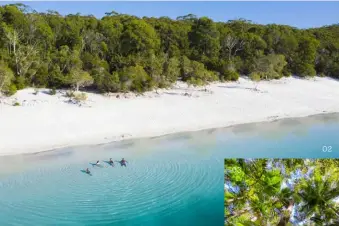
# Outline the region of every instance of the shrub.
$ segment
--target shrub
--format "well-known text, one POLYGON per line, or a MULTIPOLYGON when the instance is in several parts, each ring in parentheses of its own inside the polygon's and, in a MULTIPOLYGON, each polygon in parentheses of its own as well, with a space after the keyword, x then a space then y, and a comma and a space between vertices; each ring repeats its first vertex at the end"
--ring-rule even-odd
POLYGON ((290 70, 286 67, 285 66, 282 72, 283 76, 288 77, 290 77, 292 74, 290 70))
POLYGON ((253 72, 249 75, 249 78, 255 83, 255 87, 254 90, 258 90, 258 87, 257 89, 260 79, 261 81, 261 77, 259 73, 253 72))
POLYGON ((259 73, 253 72, 249 75, 249 77, 250 79, 255 82, 259 82, 261 79, 261 77, 259 73))
POLYGON ((12 71, 4 62, 0 61, 0 97, 2 92, 4 92, 5 93, 8 89, 14 77, 14 75, 12 71))
POLYGON ((59 88, 63 87, 68 84, 67 80, 60 70, 60 68, 56 65, 52 65, 49 73, 48 80, 48 86, 50 87, 54 87, 59 88))
POLYGON ((333 63, 329 69, 329 71, 328 75, 331 77, 335 78, 339 78, 339 63, 333 63))
POLYGON ((223 81, 237 81, 239 77, 239 73, 237 71, 236 67, 234 63, 230 61, 228 61, 230 62, 224 61, 220 64, 218 72, 220 73, 219 76, 220 80, 223 81))
POLYGON ((73 98, 75 96, 74 91, 66 91, 66 92, 65 96, 69 98, 73 98))
POLYGON ((35 74, 32 78, 31 82, 37 86, 38 87, 44 87, 48 86, 49 72, 49 67, 48 63, 43 63, 39 68, 35 74))
POLYGON ((187 80, 187 84, 190 86, 191 85, 195 87, 197 86, 201 86, 204 85, 203 81, 201 79, 197 79, 193 77, 192 77, 187 80))
POLYGON ((99 91, 103 93, 106 92, 118 92, 120 88, 119 74, 116 72, 114 72, 111 74, 106 71, 92 70, 94 80, 94 84, 99 91))
POLYGON ((36 95, 40 92, 39 91, 36 87, 34 90, 34 93, 32 94, 36 95))
POLYGON ((20 103, 18 102, 16 102, 12 105, 15 106, 20 106, 20 103))
POLYGON ((132 66, 125 68, 119 72, 119 79, 121 83, 121 88, 124 92, 124 90, 129 90, 141 93, 150 89, 151 82, 151 78, 146 72, 143 68, 142 66, 138 65, 134 66, 132 66))
POLYGON ((297 64, 297 66, 296 71, 298 76, 303 77, 308 77, 308 76, 312 77, 316 75, 316 72, 314 68, 314 65, 305 63, 299 63, 301 64, 297 64))
POLYGON ((8 89, 6 93, 7 96, 11 96, 15 94, 17 92, 17 88, 15 84, 11 84, 8 89))
POLYGON ((69 80, 70 84, 74 86, 77 92, 78 91, 80 87, 85 87, 90 85, 93 83, 93 79, 88 72, 84 71, 80 69, 76 68, 71 71, 69 77, 70 75, 69 80))
POLYGON ((26 82, 24 77, 20 76, 16 77, 16 78, 14 82, 16 86, 17 89, 20 90, 25 88, 26 86, 26 82))
POLYGON ((221 76, 221 80, 228 81, 237 81, 239 78, 239 73, 235 72, 237 71, 230 70, 226 70, 221 76))
MULTIPOLYGON (((52 88, 49 92, 50 95, 55 95, 56 93, 56 89, 54 88, 52 88)), ((66 94, 67 96, 67 91, 66 94)))
POLYGON ((219 79, 218 72, 211 71, 207 71, 206 69, 205 74, 205 78, 201 78, 204 80, 208 82, 218 81, 219 79))
POLYGON ((74 95, 74 99, 79 102, 87 100, 87 96, 86 93, 77 93, 75 94, 74 95))
POLYGON ((269 54, 270 55, 262 56, 256 59, 253 66, 254 66, 252 72, 259 73, 261 79, 269 80, 272 79, 277 79, 282 77, 283 75, 283 71, 287 63, 284 56, 283 55, 269 54))

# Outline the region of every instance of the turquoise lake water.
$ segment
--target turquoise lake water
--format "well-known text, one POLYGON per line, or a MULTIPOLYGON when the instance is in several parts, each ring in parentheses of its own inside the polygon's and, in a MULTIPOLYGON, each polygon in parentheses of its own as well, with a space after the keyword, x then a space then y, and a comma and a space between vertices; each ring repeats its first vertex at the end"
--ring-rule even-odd
POLYGON ((339 158, 339 114, 329 114, 297 119, 289 119, 268 123, 247 124, 221 129, 171 135, 162 137, 129 141, 119 143, 62 149, 58 150, 27 155, 0 157, 0 225, 109 225, 186 226, 190 225, 199 226, 224 225, 224 158, 254 158, 259 157, 292 158, 339 158), (119 160, 124 157, 128 162, 127 167, 116 166, 112 167, 105 163, 103 168, 93 167, 89 164, 99 160, 103 161, 110 159, 119 160), (92 171, 92 177, 80 171, 88 167, 92 171))

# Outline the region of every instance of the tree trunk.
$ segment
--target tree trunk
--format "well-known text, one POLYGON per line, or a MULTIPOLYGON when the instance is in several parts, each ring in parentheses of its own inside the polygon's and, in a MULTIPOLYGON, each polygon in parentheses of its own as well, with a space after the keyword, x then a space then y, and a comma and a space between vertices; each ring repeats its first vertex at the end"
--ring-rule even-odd
POLYGON ((20 75, 19 62, 16 50, 16 39, 14 34, 13 43, 13 52, 15 59, 16 67, 17 75, 20 75))
POLYGON ((279 226, 286 226, 288 224, 289 220, 290 219, 284 216, 281 218, 280 219, 280 220, 278 224, 276 225, 279 226))
POLYGON ((277 226, 286 226, 288 223, 290 219, 292 212, 294 204, 293 200, 292 202, 291 200, 288 205, 288 206, 285 206, 286 209, 286 207, 288 208, 287 209, 283 211, 283 215, 281 217, 279 222, 277 226))

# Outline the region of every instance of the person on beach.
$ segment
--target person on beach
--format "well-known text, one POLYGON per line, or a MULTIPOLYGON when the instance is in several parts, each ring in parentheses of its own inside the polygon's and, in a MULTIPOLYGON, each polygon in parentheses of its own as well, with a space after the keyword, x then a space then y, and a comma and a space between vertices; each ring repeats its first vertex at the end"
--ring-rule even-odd
POLYGON ((126 168, 126 164, 127 162, 123 157, 120 163, 121 163, 121 166, 125 166, 126 168))

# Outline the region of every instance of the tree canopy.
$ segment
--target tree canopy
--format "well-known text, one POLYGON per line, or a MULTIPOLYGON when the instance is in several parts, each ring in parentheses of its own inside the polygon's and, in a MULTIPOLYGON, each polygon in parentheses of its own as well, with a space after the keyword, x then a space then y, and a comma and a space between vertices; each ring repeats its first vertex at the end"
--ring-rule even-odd
MULTIPOLYGON (((39 13, 22 4, 9 4, 0 7, 0 58, 2 73, 3 92, 10 87, 20 89, 27 86, 57 88, 66 88, 76 84, 69 79, 71 75, 82 70, 87 79, 86 87, 103 92, 130 91, 143 91, 168 86, 180 79, 198 85, 217 79, 224 81, 235 80, 241 75, 257 74, 262 79, 273 79, 291 75, 304 76, 318 75, 339 78, 339 24, 309 29, 299 29, 283 25, 261 25, 242 19, 225 22, 216 22, 206 17, 198 17, 191 14, 172 19, 167 17, 153 18, 141 18, 116 12, 112 10, 99 20, 91 15, 72 14, 63 16, 54 11, 39 13), (126 76, 131 78, 126 84, 126 76)), ((85 86, 78 84, 78 88, 85 86)))
POLYGON ((284 226, 293 225, 339 225, 339 159, 225 159, 225 225, 251 226, 268 225, 284 226))

